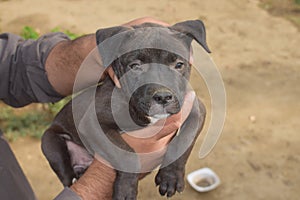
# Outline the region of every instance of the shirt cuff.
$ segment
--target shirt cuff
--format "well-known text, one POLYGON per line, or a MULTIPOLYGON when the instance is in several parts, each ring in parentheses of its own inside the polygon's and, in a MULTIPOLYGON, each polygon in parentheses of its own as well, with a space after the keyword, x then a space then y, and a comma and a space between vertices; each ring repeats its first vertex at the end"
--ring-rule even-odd
POLYGON ((74 191, 67 187, 65 187, 63 191, 56 197, 55 198, 54 200, 82 200, 74 191))

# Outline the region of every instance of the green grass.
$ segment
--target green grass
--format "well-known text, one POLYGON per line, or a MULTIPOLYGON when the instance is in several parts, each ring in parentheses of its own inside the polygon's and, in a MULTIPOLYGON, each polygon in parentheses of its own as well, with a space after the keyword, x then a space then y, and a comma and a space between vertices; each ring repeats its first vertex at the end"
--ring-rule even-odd
MULTIPOLYGON (((35 39, 39 38, 40 35, 35 28, 28 26, 24 26, 21 32, 21 36, 25 39, 35 39)), ((72 32, 68 30, 64 30, 58 27, 56 27, 52 29, 51 28, 50 32, 62 32, 69 36, 70 39, 76 39, 76 38, 81 36, 82 35, 78 34, 72 32)))
POLYGON ((67 103, 71 100, 71 96, 69 96, 65 98, 56 103, 50 103, 46 104, 45 108, 46 108, 47 111, 51 114, 55 116, 64 106, 67 103))
POLYGON ((21 35, 24 39, 38 39, 39 35, 39 33, 33 28, 29 26, 24 26, 22 30, 21 35))
MULTIPOLYGON (((21 108, 16 109, 8 106, 0 102, 0 127, 4 134, 6 138, 10 141, 14 141, 19 137, 28 136, 36 138, 40 138, 51 122, 55 116, 61 109, 72 97, 67 97, 56 103, 36 104, 31 105, 21 108)), ((32 27, 28 26, 24 26, 20 34, 24 39, 36 39, 40 37, 40 35, 36 29, 32 27)), ((50 31, 53 32, 63 32, 68 35, 71 39, 75 39, 81 35, 72 32, 68 30, 63 30, 59 28, 55 28, 50 31)))
POLYGON ((52 28, 51 32, 62 32, 69 36, 70 40, 71 38, 72 40, 77 38, 81 36, 82 35, 78 34, 72 32, 68 30, 62 30, 61 28, 57 27, 53 29, 52 28))
POLYGON ((2 103, 0 105, 0 126, 6 137, 10 141, 15 141, 18 137, 23 136, 28 136, 36 138, 40 138, 44 132, 51 123, 55 116, 68 101, 69 101, 71 97, 68 97, 56 103, 52 104, 49 103, 45 104, 35 104, 27 106, 23 108, 13 108, 2 103))
POLYGON ((43 111, 39 111, 32 109, 29 111, 18 114, 16 113, 15 109, 12 108, 8 106, 2 106, 0 109, 1 114, 0 119, 0 125, 6 137, 9 141, 13 141, 19 137, 22 136, 30 136, 36 138, 40 138, 47 127, 51 122, 52 116, 49 114, 43 111))

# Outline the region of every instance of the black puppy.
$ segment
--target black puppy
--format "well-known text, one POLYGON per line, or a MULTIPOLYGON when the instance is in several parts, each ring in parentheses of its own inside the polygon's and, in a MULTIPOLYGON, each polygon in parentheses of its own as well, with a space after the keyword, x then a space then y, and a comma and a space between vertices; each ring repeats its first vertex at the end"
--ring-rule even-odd
MULTIPOLYGON (((124 48, 128 43, 141 42, 136 40, 142 35, 149 44, 157 42, 172 46, 180 50, 171 52, 164 49, 149 48, 137 49, 124 53, 111 62, 107 63, 112 65, 114 71, 120 81, 122 88, 115 88, 114 82, 108 77, 96 88, 95 103, 97 118, 106 136, 114 144, 130 152, 134 152, 132 148, 123 140, 120 134, 122 127, 116 122, 112 113, 112 107, 120 114, 128 112, 134 123, 123 121, 126 130, 132 130, 152 124, 158 120, 179 112, 185 95, 187 91, 187 85, 190 75, 191 67, 189 63, 190 47, 192 39, 196 40, 205 50, 209 52, 206 42, 205 29, 202 21, 196 20, 179 23, 167 28, 163 28, 158 25, 149 23, 131 28, 117 27, 99 30, 96 34, 98 44, 119 33, 127 34, 122 44, 118 44, 119 48, 124 48), (157 39, 151 39, 153 32, 147 31, 158 27, 162 28, 157 39), (112 105, 112 97, 114 88, 119 95, 118 99, 119 105, 112 105), (182 52, 180 56, 174 52, 182 52)), ((42 149, 52 168, 58 176, 64 186, 71 186, 73 178, 79 178, 92 162, 93 157, 85 148, 80 138, 73 119, 72 108, 72 102, 69 102, 58 114, 49 129, 47 129, 42 139, 42 149)), ((173 196, 176 192, 182 192, 184 188, 184 181, 185 165, 195 141, 203 126, 205 115, 205 106, 197 99, 194 103, 192 110, 187 119, 181 127, 179 135, 174 137, 168 147, 155 180, 161 195, 173 196), (186 149, 183 144, 190 144, 186 149)), ((113 193, 113 199, 136 199, 139 174, 120 171, 116 166, 117 172, 113 193)), ((102 156, 108 159, 113 167, 118 164, 118 156, 108 151, 102 152, 102 156)), ((84 110, 88 106, 81 93, 71 101, 75 102, 84 110)), ((103 60, 105 61, 105 54, 103 60)))

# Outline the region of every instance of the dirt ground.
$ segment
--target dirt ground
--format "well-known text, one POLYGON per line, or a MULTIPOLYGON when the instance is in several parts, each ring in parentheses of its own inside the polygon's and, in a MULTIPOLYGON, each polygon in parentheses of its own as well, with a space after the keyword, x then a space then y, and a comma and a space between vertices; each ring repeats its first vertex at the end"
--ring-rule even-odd
MULTIPOLYGON (((82 0, 17 0, 13 1, 0 1, 0 29, 4 32, 13 32, 18 33, 24 25, 28 25, 39 28, 41 32, 45 32, 57 26, 68 29, 78 33, 93 33, 99 28, 117 25, 141 16, 153 16, 170 23, 191 19, 201 19, 206 23, 208 44, 213 53, 211 55, 219 68, 224 80, 227 94, 227 117, 222 135, 215 148, 208 157, 200 160, 197 155, 204 136, 200 137, 187 164, 187 173, 202 167, 210 167, 218 174, 221 180, 221 185, 215 190, 208 193, 197 193, 187 184, 184 193, 176 195, 172 200, 185 199, 189 200, 204 199, 212 200, 216 199, 231 200, 251 199, 294 200, 299 199, 300 191, 300 138, 299 133, 300 123, 300 34, 296 27, 284 19, 272 16, 257 6, 260 1, 252 0, 234 0, 226 1, 212 0, 208 1, 200 0, 164 0, 143 1, 133 0, 115 1, 93 0, 86 1, 82 0)), ((44 200, 53 198, 62 188, 41 153, 39 141, 26 138, 22 138, 11 144, 39 199, 44 200)), ((161 199, 153 180, 154 173, 140 182, 138 199, 161 199)), ((208 106, 210 98, 201 92, 197 91, 208 106)), ((197 77, 193 77, 193 83, 197 84, 197 77)))

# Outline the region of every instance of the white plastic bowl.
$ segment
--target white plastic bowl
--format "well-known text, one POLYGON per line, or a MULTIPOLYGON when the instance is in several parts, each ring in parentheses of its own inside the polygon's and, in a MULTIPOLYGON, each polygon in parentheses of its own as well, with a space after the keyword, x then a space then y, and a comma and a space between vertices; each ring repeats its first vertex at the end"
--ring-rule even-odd
POLYGON ((187 179, 189 183, 196 191, 201 192, 206 192, 210 191, 214 189, 220 184, 220 180, 216 173, 209 168, 203 168, 190 173, 187 177, 187 179))

